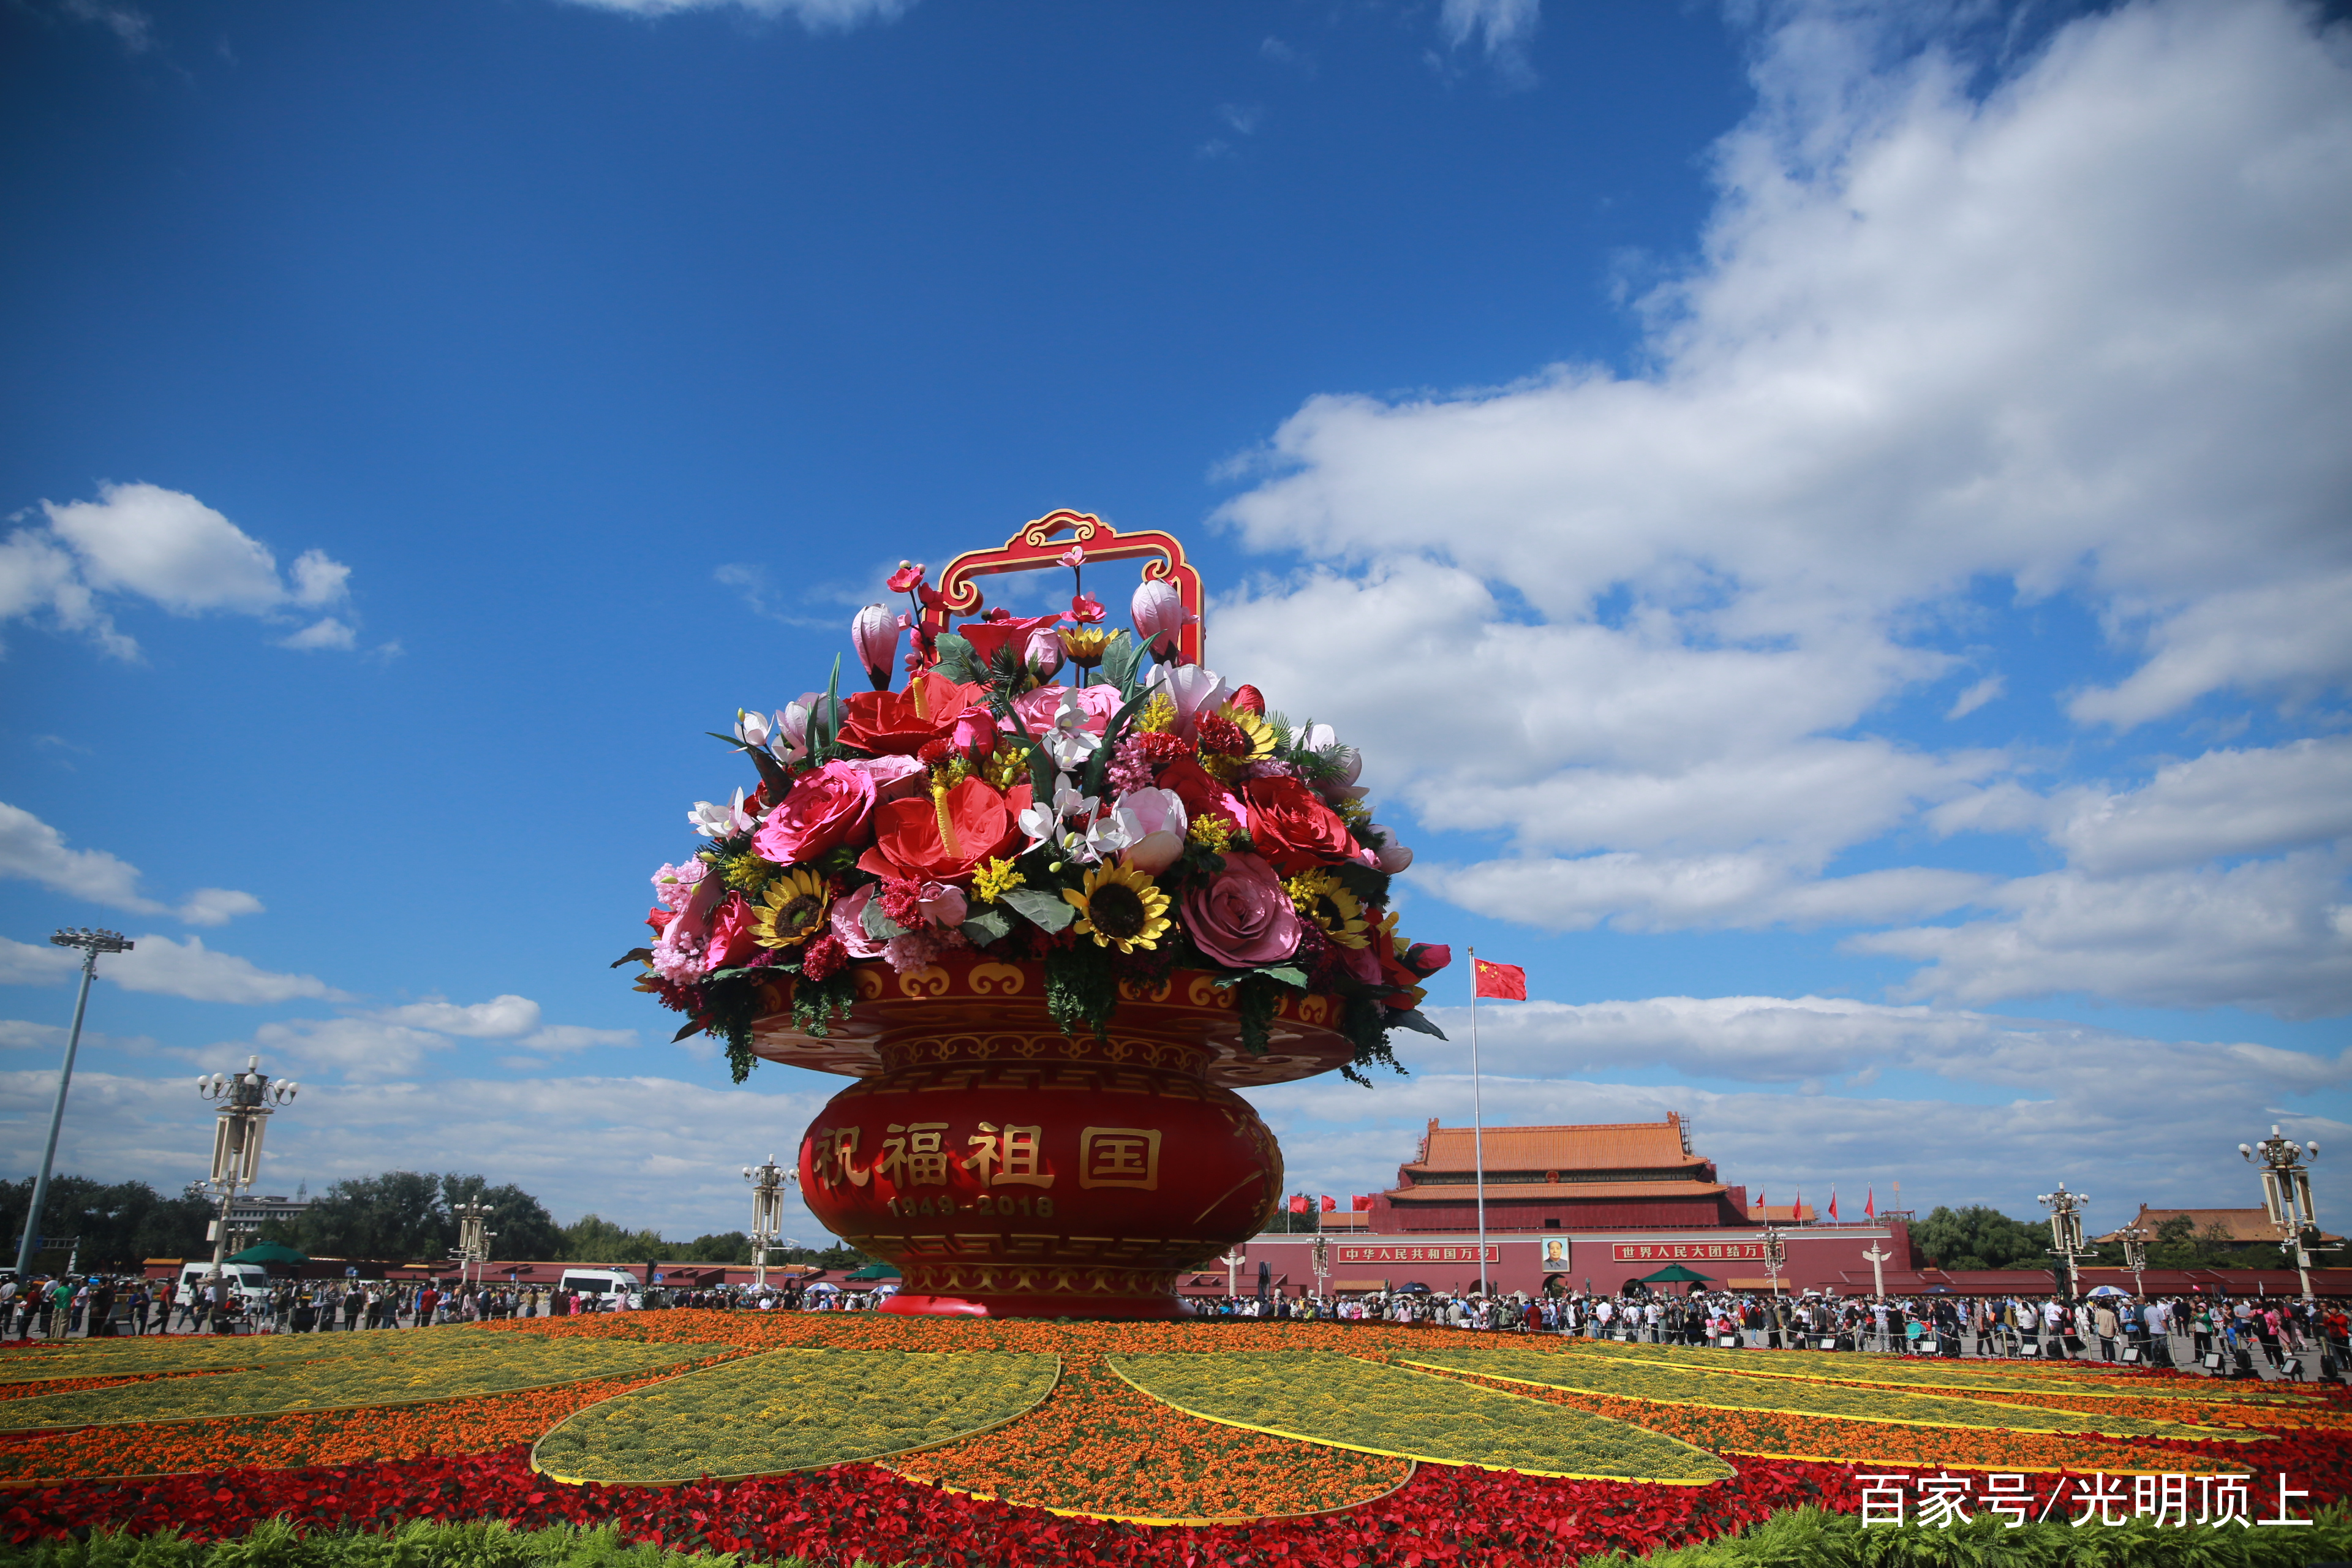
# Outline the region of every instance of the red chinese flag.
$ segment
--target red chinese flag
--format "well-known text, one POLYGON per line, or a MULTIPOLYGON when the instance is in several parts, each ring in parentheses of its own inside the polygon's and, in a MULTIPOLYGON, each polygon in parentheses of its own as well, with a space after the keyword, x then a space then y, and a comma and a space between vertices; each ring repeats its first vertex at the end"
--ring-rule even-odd
POLYGON ((1354 1195, 1351 1200, 1352 1210, 1356 1212, 1370 1212, 1373 1206, 1373 1198, 1370 1195, 1354 1195))
POLYGON ((1320 1197, 1320 1205, 1322 1212, 1336 1212, 1337 1207, 1336 1197, 1327 1194, 1320 1197))
POLYGON ((1874 1200, 1874 1188, 1866 1191, 1865 1215, 1873 1219, 1875 1217, 1874 1200))
POLYGON ((1307 1194, 1293 1194, 1289 1200, 1290 1213, 1303 1215, 1310 1212, 1307 1194))
POLYGON ((1827 1211, 1827 1215, 1831 1221, 1837 1221, 1839 1217, 1838 1205, 1834 1186, 1832 1186, 1827 1211))
POLYGON ((1475 961, 1475 995, 1481 997, 1520 1000, 1527 999, 1525 970, 1517 966, 1496 963, 1482 959, 1475 961))

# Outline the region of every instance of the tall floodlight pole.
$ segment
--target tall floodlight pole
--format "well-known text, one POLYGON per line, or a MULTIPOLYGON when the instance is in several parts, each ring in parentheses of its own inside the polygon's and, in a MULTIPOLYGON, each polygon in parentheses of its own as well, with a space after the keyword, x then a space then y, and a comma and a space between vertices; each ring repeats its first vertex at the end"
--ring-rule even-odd
POLYGON ((275 1108, 293 1100, 299 1087, 292 1080, 273 1081, 258 1070, 258 1055, 249 1057, 247 1069, 241 1073, 200 1075, 196 1085, 203 1099, 222 1105, 216 1119, 215 1145, 208 1184, 219 1194, 220 1213, 215 1227, 215 1251, 209 1280, 220 1279, 231 1232, 231 1211, 236 1194, 256 1183, 266 1121, 275 1108))
POLYGON ((2089 1201, 2087 1194, 2068 1192, 2063 1181, 2053 1194, 2038 1194, 2036 1201, 2051 1210, 2050 1224, 2053 1244, 2050 1251, 2062 1261, 2062 1295, 2070 1300, 2076 1296, 2078 1260, 2097 1256, 2084 1242, 2082 1212, 2089 1201))
POLYGON ((781 1233, 782 1194, 786 1183, 797 1185, 797 1173, 780 1166, 772 1155, 765 1164, 742 1169, 743 1179, 752 1187, 753 1213, 751 1240, 755 1275, 754 1289, 764 1290, 768 1254, 781 1233))
POLYGON ((1473 995, 1471 1002, 1471 1047, 1474 1095, 1474 1152, 1480 1288, 1480 1296, 1489 1295, 1486 1259, 1486 1224, 1484 1192, 1483 1123, 1478 1051, 1477 1003, 1478 983, 1475 946, 1466 950, 1472 960, 1473 995))
POLYGON ((56 931, 50 939, 53 944, 83 951, 82 973, 68 1044, 60 1068, 45 1151, 32 1194, 16 1265, 18 1279, 29 1281, 33 1254, 37 1249, 40 1222, 59 1135, 97 956, 101 952, 131 952, 135 944, 119 933, 106 930, 79 928, 56 931))
POLYGON ((2319 1152, 2315 1141, 2300 1147, 2273 1125, 2269 1137, 2257 1145, 2238 1145, 2242 1157, 2260 1165, 2267 1215, 2280 1237, 2282 1250, 2292 1249, 2305 1303, 2311 1302, 2309 1242, 2316 1238, 2316 1218, 2305 1154, 2315 1162, 2319 1152))

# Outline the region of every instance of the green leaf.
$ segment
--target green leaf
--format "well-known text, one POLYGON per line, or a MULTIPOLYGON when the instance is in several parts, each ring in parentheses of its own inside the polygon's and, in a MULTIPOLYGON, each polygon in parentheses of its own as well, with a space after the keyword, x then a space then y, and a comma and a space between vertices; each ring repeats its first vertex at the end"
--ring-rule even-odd
POLYGON ((1133 637, 1119 635, 1112 637, 1106 647, 1100 668, 1102 676, 1107 682, 1118 688, 1123 695, 1132 697, 1136 691, 1137 671, 1146 653, 1144 646, 1133 637))
POLYGON ((943 633, 935 639, 938 671, 959 683, 969 685, 985 684, 986 677, 977 661, 973 646, 966 639, 954 634, 943 633))
POLYGON ((703 1031, 707 1026, 706 1021, 698 1019, 690 1022, 681 1027, 673 1037, 672 1043, 677 1043, 703 1031))
POLYGON ((1426 1034, 1442 1040, 1449 1038, 1417 1008, 1390 1011, 1388 1021, 1391 1026, 1401 1026, 1426 1034))
POLYGON ((1011 906, 1017 912, 1048 931, 1058 931, 1066 928, 1076 918, 1076 909, 1057 893, 1030 889, 1012 889, 1000 895, 1001 901, 1011 906))
POLYGON ((1294 965, 1277 965, 1260 969, 1256 973, 1268 979, 1301 989, 1307 987, 1308 978, 1306 973, 1294 965))
POLYGON ((1346 861, 1328 868, 1342 887, 1356 896, 1365 909, 1385 908, 1391 879, 1387 874, 1356 861, 1346 861))
POLYGON ((868 900, 863 911, 861 923, 867 935, 877 941, 887 941, 906 933, 907 929, 884 912, 878 899, 868 900))
POLYGON ((637 947, 630 950, 607 967, 617 968, 633 962, 647 962, 653 957, 651 949, 645 947, 637 947))
POLYGON ((1013 928, 1012 916, 1001 910, 982 909, 968 915, 961 928, 969 939, 978 945, 986 945, 1009 935, 1013 928))

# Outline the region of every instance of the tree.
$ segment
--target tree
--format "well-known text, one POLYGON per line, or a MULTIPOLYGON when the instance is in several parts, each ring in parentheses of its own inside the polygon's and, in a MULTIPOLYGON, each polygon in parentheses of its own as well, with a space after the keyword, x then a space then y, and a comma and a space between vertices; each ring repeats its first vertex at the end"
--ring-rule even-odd
POLYGON ((440 1178, 425 1173, 396 1170, 369 1177, 350 1178, 329 1184, 302 1216, 297 1227, 302 1250, 315 1256, 399 1261, 439 1261, 455 1243, 455 1228, 442 1202, 440 1178))
POLYGON ((631 1263, 668 1257, 668 1247, 655 1229, 630 1231, 591 1212, 562 1230, 563 1260, 588 1263, 631 1263))
POLYGON ((751 1261, 750 1237, 740 1230, 725 1233, 706 1234, 687 1244, 670 1246, 669 1256, 672 1260, 740 1265, 747 1265, 751 1261))
MULTIPOLYGON (((103 1184, 79 1176, 56 1175, 46 1194, 39 1229, 46 1237, 75 1237, 79 1268, 95 1270, 135 1271, 146 1257, 185 1257, 210 1252, 204 1235, 215 1211, 198 1187, 178 1198, 165 1198, 144 1182, 103 1184)), ((0 1184, 0 1234, 5 1234, 11 1261, 29 1208, 33 1180, 0 1184)))
POLYGON ((453 1173, 439 1177, 445 1210, 463 1202, 484 1202, 491 1207, 486 1226, 496 1235, 490 1245, 492 1254, 498 1258, 553 1260, 564 1258, 564 1233, 538 1198, 511 1183, 491 1187, 481 1175, 462 1175, 453 1173))
POLYGON ((1986 1205, 1972 1205, 1958 1209, 1940 1205, 1909 1228, 1913 1249, 1926 1264, 1950 1271, 2051 1268, 2047 1228, 2031 1222, 2017 1220, 1986 1205))

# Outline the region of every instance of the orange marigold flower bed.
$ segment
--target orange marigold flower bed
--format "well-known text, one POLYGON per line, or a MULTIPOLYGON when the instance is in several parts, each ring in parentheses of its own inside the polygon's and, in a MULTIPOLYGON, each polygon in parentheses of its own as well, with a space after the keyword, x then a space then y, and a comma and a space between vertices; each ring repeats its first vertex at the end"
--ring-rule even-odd
POLYGON ((1044 1405, 1020 1420, 981 1437, 896 1460, 888 1467, 906 1476, 982 1496, 1097 1516, 1163 1519, 1235 1519, 1313 1512, 1365 1502, 1402 1484, 1412 1472, 1410 1462, 1292 1441, 1200 1420, 1150 1399, 1107 1371, 1097 1352, 1068 1358, 1062 1384, 1044 1405))

